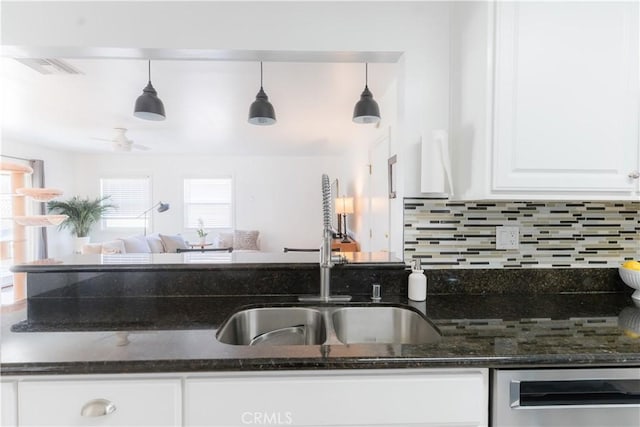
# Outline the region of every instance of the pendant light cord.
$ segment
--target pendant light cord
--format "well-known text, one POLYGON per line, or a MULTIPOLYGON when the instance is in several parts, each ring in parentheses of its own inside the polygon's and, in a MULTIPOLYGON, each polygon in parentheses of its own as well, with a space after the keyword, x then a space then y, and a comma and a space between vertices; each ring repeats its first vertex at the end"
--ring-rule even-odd
POLYGON ((263 63, 261 60, 260 65, 261 75, 260 73, 261 79, 260 79, 261 81, 261 90, 263 87, 263 63))
POLYGON ((368 63, 365 63, 365 87, 368 87, 368 63))
POLYGON ((148 78, 149 82, 151 82, 151 78, 150 73, 151 73, 150 64, 150 58, 148 61, 148 78))

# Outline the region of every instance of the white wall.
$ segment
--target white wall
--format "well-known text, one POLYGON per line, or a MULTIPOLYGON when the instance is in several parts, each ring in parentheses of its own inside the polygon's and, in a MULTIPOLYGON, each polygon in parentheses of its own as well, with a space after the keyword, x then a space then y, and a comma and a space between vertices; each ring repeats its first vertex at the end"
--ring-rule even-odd
MULTIPOLYGON (((341 194, 354 197, 355 214, 347 216, 347 228, 351 236, 360 243, 361 251, 378 250, 370 247, 370 239, 369 230, 371 226, 370 215, 372 215, 369 199, 371 192, 371 178, 369 166, 371 162, 370 152, 376 144, 385 138, 390 138, 388 157, 397 153, 392 151, 391 146, 399 146, 397 142, 393 145, 392 139, 397 137, 396 126, 398 119, 397 114, 398 98, 397 81, 391 84, 386 93, 374 94, 380 108, 382 118, 375 136, 368 140, 359 141, 351 145, 349 150, 344 157, 344 169, 341 175, 346 178, 340 181, 341 194)), ((394 252, 398 257, 402 257, 402 252, 394 252)))
MULTIPOLYGON (((44 161, 44 167, 45 183, 47 187, 60 189, 64 191, 63 197, 71 197, 75 192, 76 188, 73 170, 74 154, 67 152, 52 150, 41 146, 8 140, 3 138, 0 151, 3 155, 44 161)), ((59 231, 56 226, 47 228, 49 257, 54 258, 68 255, 73 252, 73 238, 67 230, 59 231)), ((34 212, 38 207, 37 202, 27 203, 28 212, 34 212)), ((3 161, 11 161, 11 159, 2 157, 3 161)))
MULTIPOLYGON (((449 120, 449 4, 445 2, 263 2, 256 3, 208 2, 77 2, 57 3, 4 2, 2 18, 2 44, 17 46, 34 46, 52 49, 93 48, 235 49, 277 51, 348 51, 367 52, 390 51, 403 52, 398 71, 398 121, 391 138, 391 151, 398 156, 398 198, 391 201, 391 251, 402 253, 402 234, 403 196, 419 195, 419 143, 421 135, 430 135, 432 130, 447 128, 449 120)), ((136 54, 143 57, 148 53, 136 49, 136 54)), ((89 49, 94 55, 100 49, 89 49)))
MULTIPOLYGON (((281 252, 283 247, 318 247, 321 239, 322 221, 321 175, 326 172, 333 179, 337 177, 341 168, 340 159, 333 157, 272 157, 268 156, 250 157, 228 157, 185 155, 177 156, 118 153, 120 154, 77 155, 73 167, 77 184, 76 190, 79 195, 95 197, 100 194, 99 181, 101 177, 128 176, 150 176, 152 180, 152 199, 156 202, 160 200, 171 204, 170 210, 161 214, 154 212, 152 220, 152 231, 167 234, 181 233, 188 240, 197 241, 195 231, 184 229, 183 196, 183 178, 232 176, 234 181, 234 221, 236 229, 259 229, 261 249, 265 251, 281 252)), ((92 241, 100 241, 142 233, 143 229, 108 231, 95 227, 91 234, 92 241)), ((211 240, 218 232, 213 230, 207 240, 211 240)))

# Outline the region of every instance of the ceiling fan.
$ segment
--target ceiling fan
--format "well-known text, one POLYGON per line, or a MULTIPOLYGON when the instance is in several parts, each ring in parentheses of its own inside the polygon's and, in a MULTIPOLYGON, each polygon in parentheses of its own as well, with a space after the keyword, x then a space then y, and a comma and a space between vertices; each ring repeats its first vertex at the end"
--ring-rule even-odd
POLYGON ((131 140, 126 137, 127 128, 114 128, 116 133, 112 139, 94 138, 98 140, 107 141, 111 144, 112 150, 118 152, 130 152, 134 149, 144 151, 150 150, 150 147, 143 145, 135 143, 131 140))

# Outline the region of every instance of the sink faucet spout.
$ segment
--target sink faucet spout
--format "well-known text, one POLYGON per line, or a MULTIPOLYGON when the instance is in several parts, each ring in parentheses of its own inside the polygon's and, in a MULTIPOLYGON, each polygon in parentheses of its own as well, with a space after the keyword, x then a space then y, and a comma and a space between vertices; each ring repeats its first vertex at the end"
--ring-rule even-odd
POLYGON ((332 206, 332 198, 330 182, 328 175, 323 174, 322 179, 323 218, 323 232, 322 245, 320 249, 320 296, 303 296, 298 299, 301 301, 320 301, 324 302, 345 301, 349 301, 352 297, 347 295, 332 296, 330 288, 331 278, 331 269, 337 263, 342 263, 347 262, 343 256, 333 256, 331 247, 332 243, 333 231, 331 226, 332 206))

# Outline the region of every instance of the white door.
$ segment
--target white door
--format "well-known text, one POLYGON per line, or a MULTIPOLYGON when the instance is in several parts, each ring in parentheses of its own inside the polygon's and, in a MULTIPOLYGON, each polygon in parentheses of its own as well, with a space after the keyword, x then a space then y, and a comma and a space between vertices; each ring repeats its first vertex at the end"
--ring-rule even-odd
POLYGON ((390 251, 390 234, 389 201, 388 164, 390 145, 389 135, 385 135, 374 143, 369 151, 370 172, 369 177, 369 249, 372 252, 385 251, 390 251))

